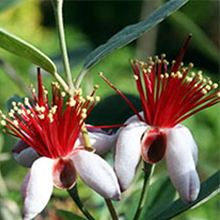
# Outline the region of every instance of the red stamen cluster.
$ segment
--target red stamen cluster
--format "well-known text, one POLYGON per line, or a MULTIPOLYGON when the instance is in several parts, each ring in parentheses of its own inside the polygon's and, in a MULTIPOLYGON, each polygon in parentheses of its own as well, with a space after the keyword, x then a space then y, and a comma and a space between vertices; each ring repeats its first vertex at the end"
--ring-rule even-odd
POLYGON ((182 49, 176 61, 173 61, 170 69, 168 72, 168 62, 165 58, 164 53, 159 59, 156 55, 155 59, 149 58, 147 63, 136 61, 131 61, 137 87, 141 100, 144 117, 142 117, 128 99, 116 88, 101 74, 102 78, 114 89, 115 89, 130 106, 140 120, 145 122, 150 125, 165 128, 169 128, 173 127, 187 118, 196 113, 215 104, 220 102, 220 91, 217 90, 218 84, 214 83, 207 77, 203 77, 201 70, 196 73, 193 72, 189 73, 194 64, 189 64, 188 67, 182 67, 183 65, 181 62, 185 49, 189 41, 191 36, 189 36, 182 49))
POLYGON ((73 98, 63 92, 61 92, 58 83, 52 83, 52 103, 48 104, 48 92, 42 85, 40 72, 38 72, 38 95, 36 95, 35 89, 32 89, 33 100, 29 101, 29 99, 25 98, 24 104, 12 102, 13 108, 10 112, 9 115, 12 120, 9 119, 0 112, 3 119, 1 122, 2 125, 7 127, 11 132, 7 132, 18 137, 24 141, 35 150, 37 151, 39 155, 51 158, 56 158, 63 157, 72 152, 76 141, 87 116, 90 112, 97 101, 98 101, 99 97, 94 97, 94 93, 97 88, 95 88, 91 95, 86 97, 85 100, 81 95, 81 90, 76 90, 73 98))

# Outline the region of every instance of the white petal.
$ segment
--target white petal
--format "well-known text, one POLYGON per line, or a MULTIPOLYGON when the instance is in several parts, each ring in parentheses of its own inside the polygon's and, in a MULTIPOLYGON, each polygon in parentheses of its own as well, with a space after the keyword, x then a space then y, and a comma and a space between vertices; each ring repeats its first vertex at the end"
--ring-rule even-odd
POLYGON ((120 185, 122 191, 126 190, 132 181, 134 177, 138 163, 139 163, 141 151, 141 137, 143 134, 149 127, 146 123, 140 122, 136 115, 129 119, 124 123, 131 122, 127 126, 120 130, 118 139, 116 144, 115 161, 115 169, 120 185))
POLYGON ((185 137, 188 137, 184 140, 186 141, 186 145, 189 146, 190 146, 190 147, 193 157, 195 164, 197 164, 198 158, 198 148, 196 142, 195 142, 193 137, 189 129, 183 125, 180 124, 175 127, 177 128, 181 128, 181 131, 185 137))
POLYGON ((191 138, 188 132, 186 132, 186 128, 182 127, 178 127, 171 129, 167 129, 167 148, 166 159, 168 172, 172 181, 182 200, 187 203, 190 203, 196 199, 198 195, 200 188, 200 183, 193 158, 192 151, 194 142, 192 142, 191 138))
MULTIPOLYGON (((97 154, 102 155, 106 153, 114 146, 117 139, 117 134, 109 134, 106 132, 100 129, 88 129, 88 132, 91 144, 97 154)), ((83 146, 85 145, 84 142, 82 135, 80 134, 78 139, 76 140, 75 147, 78 146, 83 146)))
POLYGON ((16 144, 12 151, 13 155, 13 156, 18 163, 25 167, 31 167, 34 161, 39 158, 39 156, 37 152, 32 148, 25 143, 24 141, 20 140, 16 143, 16 144))
POLYGON ((89 132, 89 136, 90 138, 91 144, 95 149, 97 154, 101 155, 107 153, 114 145, 116 141, 117 137, 117 135, 115 134, 109 135, 111 134, 103 133, 93 132, 89 132))
POLYGON ((52 194, 53 186, 52 170, 53 160, 45 157, 41 157, 33 163, 33 165, 29 172, 25 178, 22 187, 22 192, 24 204, 23 213, 23 220, 29 220, 33 218, 44 209, 48 202, 52 194))
POLYGON ((74 153, 71 157, 77 171, 84 182, 93 189, 105 198, 113 199, 115 200, 119 200, 120 198, 120 191, 117 179, 115 174, 113 170, 108 163, 99 156, 91 152, 90 152, 83 150, 78 150, 78 151, 74 153))

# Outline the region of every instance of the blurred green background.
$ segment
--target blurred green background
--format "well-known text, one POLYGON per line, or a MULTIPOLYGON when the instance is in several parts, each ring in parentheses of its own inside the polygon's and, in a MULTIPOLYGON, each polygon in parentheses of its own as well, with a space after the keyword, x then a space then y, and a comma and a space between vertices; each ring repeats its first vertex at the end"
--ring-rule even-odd
MULTIPOLYGON (((98 94, 103 100, 109 96, 115 94, 113 90, 108 87, 98 75, 101 70, 112 83, 122 91, 128 94, 137 95, 135 84, 132 75, 129 59, 139 58, 144 60, 151 55, 166 53, 168 61, 176 58, 181 46, 189 33, 193 33, 193 39, 187 49, 184 59, 184 63, 194 62, 195 70, 202 69, 205 75, 211 76, 212 80, 219 83, 219 1, 190 1, 187 5, 133 43, 120 50, 114 52, 94 67, 84 79, 82 87, 86 93, 92 90, 94 84, 99 84, 98 94)), ((66 36, 73 76, 77 76, 83 64, 83 58, 97 46, 105 42, 114 34, 127 25, 138 22, 158 7, 161 1, 65 1, 64 10, 64 16, 66 27, 66 36)), ((2 0, 0 4, 0 27, 1 27, 31 43, 51 57, 57 64, 59 72, 63 72, 58 42, 52 8, 50 1, 35 0, 7 1, 2 0)), ((192 132, 199 148, 198 171, 202 182, 219 168, 219 124, 220 114, 219 104, 197 114, 184 122, 192 132)), ((0 220, 20 219, 19 215, 22 205, 20 194, 20 186, 27 170, 19 166, 11 156, 10 151, 17 140, 7 135, 0 134, 0 171, 4 179, 0 175, 0 220)), ((36 67, 30 63, 0 49, 0 58, 1 62, 0 71, 0 109, 6 112, 6 101, 15 94, 24 96, 29 84, 36 84, 36 67)), ((120 98, 116 98, 117 103, 110 110, 103 107, 96 111, 90 121, 101 124, 115 124, 122 123, 132 113, 120 98), (124 106, 119 110, 118 105, 124 106)), ((53 197, 44 212, 35 219, 60 220, 55 209, 62 209, 81 213, 68 197, 66 192, 55 190, 53 197)), ((219 197, 217 196, 194 210, 193 209, 175 218, 179 220, 191 219, 206 220, 219 220, 219 197)), ((80 194, 88 208, 100 219, 109 219, 103 199, 80 182, 79 187, 80 194)), ((141 187, 140 179, 136 178, 135 182, 122 197, 122 201, 115 206, 119 212, 131 204, 132 200, 126 203, 129 193, 134 192, 141 187)), ((156 168, 154 179, 166 174, 165 162, 161 162, 156 168)), ((43 76, 44 83, 49 88, 52 77, 46 72, 43 76)), ((111 155, 106 155, 107 159, 112 162, 111 155)))

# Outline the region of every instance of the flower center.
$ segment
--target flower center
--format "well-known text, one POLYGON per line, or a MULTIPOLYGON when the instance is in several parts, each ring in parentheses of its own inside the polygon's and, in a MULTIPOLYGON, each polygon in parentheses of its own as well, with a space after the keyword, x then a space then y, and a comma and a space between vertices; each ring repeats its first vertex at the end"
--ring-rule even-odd
POLYGON ((149 163, 156 163, 160 161, 164 158, 166 150, 167 144, 167 137, 166 133, 162 130, 158 128, 153 128, 146 131, 141 141, 141 154, 144 160, 149 163))
POLYGON ((62 158, 56 161, 53 167, 53 181, 55 186, 60 189, 68 189, 72 188, 75 184, 77 176, 77 173, 73 164, 71 160, 62 159, 62 158))

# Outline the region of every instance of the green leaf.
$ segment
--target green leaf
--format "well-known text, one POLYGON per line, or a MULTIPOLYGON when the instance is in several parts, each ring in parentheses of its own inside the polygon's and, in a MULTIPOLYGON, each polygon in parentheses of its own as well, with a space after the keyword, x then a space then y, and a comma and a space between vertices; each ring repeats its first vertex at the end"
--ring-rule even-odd
POLYGON ((67 211, 61 210, 57 210, 57 214, 63 219, 61 220, 86 220, 86 219, 78 215, 67 211))
POLYGON ((201 53, 208 57, 208 56, 214 61, 217 63, 219 63, 219 52, 217 47, 201 28, 192 20, 186 15, 183 13, 178 11, 171 17, 170 17, 169 21, 177 28, 179 33, 192 33, 193 35, 194 40, 192 42, 201 53))
POLYGON ((153 216, 155 216, 155 214, 164 210, 172 203, 176 195, 176 191, 171 182, 169 178, 170 177, 165 176, 165 177, 160 178, 156 181, 149 187, 149 191, 141 214, 140 220, 143 219, 143 220, 152 219, 153 216))
POLYGON ((2 11, 12 6, 16 3, 20 2, 22 0, 11 0, 7 1, 0 1, 0 11, 2 11))
POLYGON ((97 48, 87 56, 84 65, 82 72, 84 72, 100 61, 100 60, 113 51, 122 47, 123 47, 133 41, 139 37, 145 32, 164 20, 164 19, 177 10, 187 2, 189 1, 187 0, 170 0, 170 1, 163 5, 152 14, 144 20, 136 24, 131 25, 126 27, 108 40, 107 43, 106 43, 102 45, 97 48))
POLYGON ((151 218, 151 220, 165 220, 170 219, 188 210, 188 209, 197 207, 201 205, 205 202, 212 198, 213 196, 217 195, 220 191, 220 171, 218 171, 214 174, 204 182, 201 185, 201 189, 198 197, 194 202, 190 204, 186 204, 179 199, 173 202, 167 209, 163 211, 151 218))
POLYGON ((56 71, 56 67, 52 60, 36 48, 30 44, 15 36, 11 34, 4 30, 5 29, 0 28, 0 47, 18 56, 26 59, 32 62, 53 75, 55 75, 56 71))

